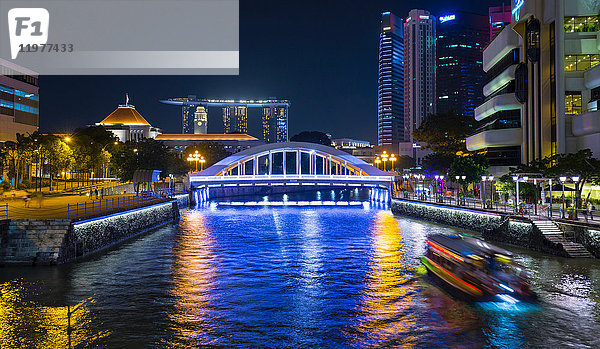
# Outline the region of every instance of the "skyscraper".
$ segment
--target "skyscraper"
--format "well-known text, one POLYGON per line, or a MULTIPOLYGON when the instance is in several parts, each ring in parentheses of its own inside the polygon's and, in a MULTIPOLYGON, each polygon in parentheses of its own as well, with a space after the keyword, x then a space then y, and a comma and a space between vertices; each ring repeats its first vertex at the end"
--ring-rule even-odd
POLYGON ((486 82, 486 75, 483 70, 482 61, 483 50, 489 39, 489 25, 487 16, 478 14, 457 11, 444 14, 438 18, 437 33, 437 69, 436 76, 437 104, 436 109, 438 113, 453 111, 458 114, 473 117, 475 108, 483 102, 483 87, 486 82))
POLYGON ((410 135, 404 132, 404 47, 402 25, 402 19, 389 12, 383 12, 381 20, 379 51, 378 92, 378 145, 383 146, 389 146, 396 145, 400 142, 405 142, 410 141, 410 135))
POLYGON ((491 7, 489 9, 489 30, 490 42, 498 32, 505 26, 511 24, 511 10, 510 1, 505 6, 504 1, 501 6, 491 7))
MULTIPOLYGON (((405 90, 404 107, 404 133, 410 134, 412 144, 412 132, 419 127, 425 117, 436 112, 436 32, 435 17, 425 10, 414 9, 410 11, 404 26, 404 55, 405 59, 404 86, 405 90)), ((413 149, 413 156, 418 164, 425 153, 418 151, 418 146, 413 149)))
POLYGON ((247 120, 247 106, 228 106, 223 108, 223 115, 224 133, 238 132, 243 133, 248 133, 247 120))
POLYGON ((288 138, 287 122, 288 106, 272 106, 263 108, 262 124, 263 126, 263 140, 268 143, 282 142, 286 142, 288 138))

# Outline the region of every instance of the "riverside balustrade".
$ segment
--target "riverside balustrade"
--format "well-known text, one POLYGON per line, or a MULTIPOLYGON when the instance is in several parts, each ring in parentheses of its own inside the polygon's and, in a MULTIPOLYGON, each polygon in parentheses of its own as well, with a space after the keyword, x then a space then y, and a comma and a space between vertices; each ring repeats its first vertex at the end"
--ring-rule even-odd
POLYGON ((1 205, 0 206, 0 219, 8 219, 8 203, 5 204, 1 205))
POLYGON ((141 192, 134 196, 128 196, 82 203, 70 204, 67 205, 67 218, 75 221, 120 211, 124 209, 130 209, 167 201, 171 199, 173 195, 186 193, 167 188, 147 192, 141 192))

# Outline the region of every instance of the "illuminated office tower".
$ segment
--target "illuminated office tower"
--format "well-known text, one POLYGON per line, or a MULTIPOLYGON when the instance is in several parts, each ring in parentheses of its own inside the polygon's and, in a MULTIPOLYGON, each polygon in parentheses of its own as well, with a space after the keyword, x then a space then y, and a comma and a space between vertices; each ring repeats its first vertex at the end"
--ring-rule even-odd
MULTIPOLYGON (((411 135, 412 144, 412 132, 419 127, 424 118, 431 114, 436 114, 436 31, 435 18, 428 11, 415 9, 410 11, 404 25, 404 56, 405 60, 404 79, 404 124, 405 132, 411 135)), ((413 151, 413 158, 419 163, 428 151, 422 151, 416 144, 413 151)))
POLYGON ((207 134, 207 125, 208 117, 207 108, 203 106, 197 106, 194 115, 194 134, 207 134))
POLYGON ((410 134, 405 132, 404 125, 404 47, 402 27, 402 19, 389 12, 382 12, 379 45, 378 93, 378 146, 395 146, 401 142, 406 142, 410 141, 410 134))
POLYGON ((233 132, 246 133, 248 132, 247 123, 247 106, 228 106, 223 108, 223 115, 224 133, 229 133, 233 132))
POLYGON ((279 106, 277 107, 273 106, 269 107, 263 108, 263 115, 262 119, 263 131, 263 140, 268 143, 285 142, 288 140, 288 132, 287 128, 288 122, 288 106, 279 106))
POLYGON ((445 13, 438 18, 437 33, 437 60, 436 83, 437 101, 436 109, 439 114, 452 111, 456 114, 473 117, 474 109, 483 102, 483 94, 482 89, 486 82, 486 76, 482 66, 482 55, 489 38, 489 25, 487 16, 478 14, 458 11, 450 13, 445 13))

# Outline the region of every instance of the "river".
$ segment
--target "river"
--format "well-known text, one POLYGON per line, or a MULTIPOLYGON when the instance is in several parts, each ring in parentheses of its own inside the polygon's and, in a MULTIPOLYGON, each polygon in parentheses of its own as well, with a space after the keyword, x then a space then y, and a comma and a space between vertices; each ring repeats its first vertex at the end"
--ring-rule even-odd
POLYGON ((460 231, 453 228, 393 215, 389 210, 365 207, 218 207, 184 210, 178 224, 168 225, 119 246, 104 254, 80 262, 52 267, 5 267, 0 269, 0 348, 104 347, 108 348, 225 346, 246 347, 421 347, 509 348, 600 347, 600 263, 595 260, 569 260, 505 246, 520 255, 519 260, 531 273, 533 287, 541 298, 539 305, 508 306, 497 303, 469 304, 454 300, 433 284, 420 267, 418 257, 424 252, 424 239, 428 233, 460 231), (71 313, 72 332, 68 335, 67 304, 71 313))

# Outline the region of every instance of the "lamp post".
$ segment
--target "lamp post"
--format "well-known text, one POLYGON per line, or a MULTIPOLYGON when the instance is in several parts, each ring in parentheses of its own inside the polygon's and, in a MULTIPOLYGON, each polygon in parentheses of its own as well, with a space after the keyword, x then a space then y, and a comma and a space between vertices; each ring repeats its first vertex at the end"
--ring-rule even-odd
POLYGON ((379 169, 380 167, 381 160, 378 156, 374 161, 374 164, 375 162, 377 168, 379 169))
POLYGON ((481 187, 480 194, 482 205, 482 209, 485 205, 484 206, 485 200, 485 182, 487 179, 487 175, 486 177, 485 175, 481 177, 481 187))
POLYGON ((561 182, 562 186, 562 197, 561 214, 561 218, 565 219, 565 215, 564 213, 566 208, 565 205, 565 189, 564 185, 567 178, 566 176, 562 176, 558 178, 561 182))
POLYGON ((201 156, 199 161, 201 164, 201 172, 203 169, 203 164, 207 161, 202 157, 201 156))
POLYGON ((394 154, 391 154, 390 158, 389 159, 391 163, 391 171, 394 171, 394 161, 396 161, 397 160, 394 154))
POLYGON ((572 179, 575 185, 574 186, 574 190, 572 195, 573 199, 574 209, 574 218, 576 221, 577 217, 577 194, 576 196, 577 188, 577 183, 579 182, 580 178, 579 176, 574 176, 570 179, 572 179))
POLYGON ((455 177, 457 185, 459 186, 456 189, 456 204, 459 205, 460 203, 459 204, 460 187, 459 181, 461 176, 457 175, 455 177))
POLYGON ((512 178, 515 183, 516 183, 515 200, 515 213, 518 214, 519 198, 519 176, 513 176, 512 178))
POLYGON ((439 202, 439 193, 438 182, 440 178, 439 174, 434 176, 435 180, 435 186, 434 184, 435 196, 436 202, 439 202))
POLYGON ((494 189, 494 185, 493 183, 494 177, 495 176, 491 175, 487 177, 490 182, 490 208, 493 209, 494 195, 493 196, 494 189))

